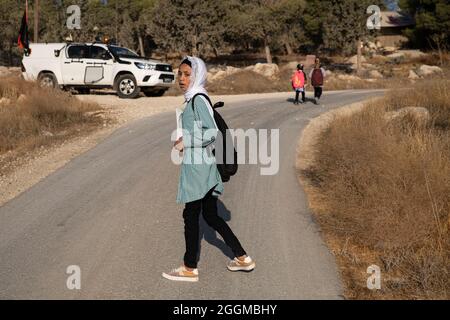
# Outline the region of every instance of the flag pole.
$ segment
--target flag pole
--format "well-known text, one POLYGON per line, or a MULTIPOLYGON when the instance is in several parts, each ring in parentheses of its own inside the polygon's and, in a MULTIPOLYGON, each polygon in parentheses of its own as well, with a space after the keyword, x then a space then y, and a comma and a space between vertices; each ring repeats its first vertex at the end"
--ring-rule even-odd
POLYGON ((39 16, 39 0, 34 0, 35 4, 34 2, 34 42, 36 43, 38 42, 38 38, 39 16))

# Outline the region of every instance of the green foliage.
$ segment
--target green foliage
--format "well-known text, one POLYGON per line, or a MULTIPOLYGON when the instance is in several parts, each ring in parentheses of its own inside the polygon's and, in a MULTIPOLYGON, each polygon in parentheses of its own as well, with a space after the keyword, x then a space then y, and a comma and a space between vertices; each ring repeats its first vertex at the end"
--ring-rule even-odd
POLYGON ((447 0, 402 0, 400 3, 400 7, 413 15, 416 21, 416 26, 407 30, 405 33, 414 46, 423 48, 448 49, 450 41, 450 2, 447 0))
MULTIPOLYGON (((341 54, 351 54, 355 52, 357 39, 364 39, 374 34, 365 27, 368 16, 365 9, 372 4, 382 5, 382 0, 178 0, 109 0, 105 6, 99 0, 61 0, 59 5, 57 0, 40 0, 39 42, 62 42, 70 35, 74 41, 93 41, 97 35, 105 35, 116 39, 118 43, 142 54, 151 53, 155 49, 161 53, 197 54, 203 56, 217 55, 227 52, 252 52, 265 50, 268 61, 273 53, 291 53, 295 51, 307 54, 323 51, 341 54), (66 8, 73 3, 81 7, 81 30, 69 30, 66 26, 67 17, 66 8)), ((448 0, 401 0, 400 7, 409 10, 418 23, 416 27, 405 32, 416 46, 427 46, 444 50, 450 41, 450 5, 448 0)), ((19 27, 24 8, 25 0, 0 0, 0 63, 17 65, 20 61, 20 54, 16 44, 19 27)), ((29 0, 29 27, 31 40, 33 40, 34 0, 29 0)))
POLYGON ((224 20, 226 15, 226 2, 215 1, 211 0, 167 0, 165 1, 159 1, 154 11, 155 13, 149 21, 148 31, 152 36, 159 47, 165 50, 188 52, 195 54, 201 54, 207 49, 222 47, 225 28, 224 20))
POLYGON ((330 51, 346 54, 346 55, 355 53, 357 40, 368 36, 370 31, 366 26, 366 22, 368 17, 366 10, 371 4, 375 4, 373 0, 349 0, 345 1, 335 0, 323 1, 324 10, 326 19, 323 23, 323 41, 324 47, 330 51))

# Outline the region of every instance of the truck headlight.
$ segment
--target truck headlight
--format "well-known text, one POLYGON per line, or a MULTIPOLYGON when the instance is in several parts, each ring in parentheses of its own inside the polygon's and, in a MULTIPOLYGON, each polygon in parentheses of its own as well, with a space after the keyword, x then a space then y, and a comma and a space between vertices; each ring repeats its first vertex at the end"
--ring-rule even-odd
POLYGON ((135 62, 136 67, 140 69, 147 70, 155 70, 156 66, 152 64, 143 63, 137 62, 135 62))

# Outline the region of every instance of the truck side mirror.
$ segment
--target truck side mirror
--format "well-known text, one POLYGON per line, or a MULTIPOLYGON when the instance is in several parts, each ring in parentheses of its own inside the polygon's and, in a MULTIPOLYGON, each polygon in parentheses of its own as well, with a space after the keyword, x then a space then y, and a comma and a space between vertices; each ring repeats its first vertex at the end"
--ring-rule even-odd
POLYGON ((60 50, 54 50, 54 53, 55 57, 59 57, 60 53, 60 50))

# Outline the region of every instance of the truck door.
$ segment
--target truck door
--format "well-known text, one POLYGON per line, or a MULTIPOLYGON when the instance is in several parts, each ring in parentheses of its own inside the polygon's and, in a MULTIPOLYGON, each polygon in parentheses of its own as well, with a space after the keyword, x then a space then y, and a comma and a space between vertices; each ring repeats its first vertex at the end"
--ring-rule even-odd
POLYGON ((90 45, 88 57, 85 61, 86 65, 85 72, 83 80, 85 84, 94 85, 112 85, 113 61, 111 54, 107 51, 104 47, 96 45, 90 45))
POLYGON ((86 65, 85 61, 88 56, 88 52, 89 50, 88 46, 80 44, 68 45, 65 56, 62 62, 62 76, 65 86, 66 84, 77 85, 83 85, 86 65))

